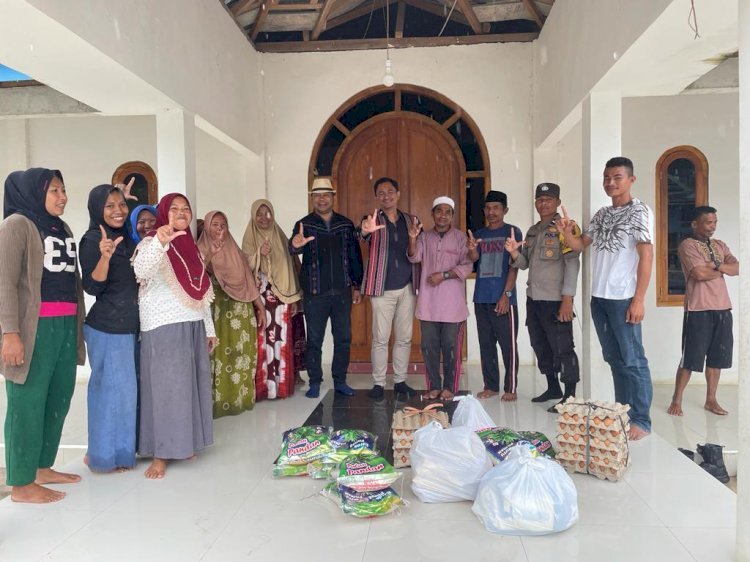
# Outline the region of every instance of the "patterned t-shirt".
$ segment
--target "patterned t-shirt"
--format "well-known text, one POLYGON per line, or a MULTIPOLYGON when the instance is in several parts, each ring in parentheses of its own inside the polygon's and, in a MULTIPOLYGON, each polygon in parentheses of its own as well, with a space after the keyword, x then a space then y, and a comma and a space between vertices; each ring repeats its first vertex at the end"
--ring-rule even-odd
MULTIPOLYGON (((520 242, 522 238, 521 229, 509 224, 505 224, 498 229, 482 228, 474 233, 475 238, 483 241, 476 247, 480 255, 477 272, 473 302, 484 304, 496 303, 500 298, 505 290, 505 284, 510 268, 510 254, 504 250, 505 239, 513 232, 515 239, 520 242)), ((516 290, 514 286, 510 300, 510 305, 516 305, 516 290)))
POLYGON ((653 244, 653 213, 649 207, 634 197, 630 203, 617 207, 612 206, 602 207, 594 216, 584 234, 592 240, 592 296, 606 299, 621 300, 633 298, 636 287, 636 276, 639 260, 636 246, 641 243, 653 244))
POLYGON ((44 256, 44 267, 42 275, 41 292, 41 301, 46 302, 61 302, 78 303, 76 288, 76 268, 77 250, 75 240, 66 233, 46 229, 41 232, 43 238, 44 256))

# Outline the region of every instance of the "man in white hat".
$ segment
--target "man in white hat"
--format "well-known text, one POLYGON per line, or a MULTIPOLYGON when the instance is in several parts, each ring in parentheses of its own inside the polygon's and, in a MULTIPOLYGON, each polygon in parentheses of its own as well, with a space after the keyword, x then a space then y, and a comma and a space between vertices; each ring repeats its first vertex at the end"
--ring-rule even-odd
POLYGON ((433 230, 422 232, 422 224, 415 220, 409 226, 408 260, 413 263, 422 263, 415 316, 421 321, 421 348, 428 379, 428 397, 433 399, 451 400, 458 390, 461 368, 461 350, 468 310, 466 302, 465 280, 472 271, 472 261, 468 258, 467 237, 463 232, 452 227, 456 203, 449 197, 442 196, 435 199, 432 204, 433 230), (441 358, 443 366, 443 379, 441 384, 440 370, 441 358))
POLYGON ((359 288, 362 281, 362 257, 352 221, 332 210, 335 191, 329 178, 317 178, 313 183, 310 193, 312 198, 313 212, 296 222, 289 246, 291 254, 302 254, 302 265, 299 275, 300 284, 304 292, 304 312, 307 331, 306 364, 309 380, 309 388, 305 395, 310 398, 318 398, 323 375, 321 363, 322 347, 326 326, 330 317, 334 346, 332 365, 332 375, 335 392, 351 397, 356 392, 345 383, 349 363, 351 339, 351 306, 361 301, 359 288))

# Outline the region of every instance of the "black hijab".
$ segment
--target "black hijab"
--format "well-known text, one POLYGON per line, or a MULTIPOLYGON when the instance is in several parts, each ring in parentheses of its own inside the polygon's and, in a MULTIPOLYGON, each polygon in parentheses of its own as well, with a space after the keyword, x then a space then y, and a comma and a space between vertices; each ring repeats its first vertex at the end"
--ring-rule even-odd
POLYGON ((108 184, 103 184, 93 188, 89 193, 88 202, 88 208, 90 221, 89 226, 89 230, 84 234, 83 239, 89 240, 98 244, 101 240, 101 233, 100 226, 104 228, 110 241, 120 237, 124 239, 119 243, 115 250, 115 254, 129 258, 133 253, 135 246, 126 226, 128 222, 127 215, 122 227, 116 229, 108 225, 104 220, 103 215, 104 209, 107 199, 111 193, 115 192, 122 193, 118 188, 108 184))
POLYGON ((25 171, 12 172, 5 181, 4 196, 4 219, 13 214, 21 214, 35 223, 40 232, 51 231, 59 235, 64 233, 64 222, 58 217, 50 215, 46 210, 46 196, 51 180, 56 177, 63 181, 61 171, 42 168, 32 168, 25 171))

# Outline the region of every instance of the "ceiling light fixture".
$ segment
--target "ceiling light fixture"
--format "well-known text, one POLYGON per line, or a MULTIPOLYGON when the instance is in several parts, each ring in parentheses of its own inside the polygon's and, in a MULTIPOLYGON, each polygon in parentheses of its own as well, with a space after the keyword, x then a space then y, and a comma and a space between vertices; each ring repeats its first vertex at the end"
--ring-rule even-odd
POLYGON ((386 0, 386 50, 385 73, 382 81, 385 87, 392 87, 395 82, 395 78, 392 71, 391 61, 389 55, 389 29, 390 25, 389 20, 389 0, 386 0))

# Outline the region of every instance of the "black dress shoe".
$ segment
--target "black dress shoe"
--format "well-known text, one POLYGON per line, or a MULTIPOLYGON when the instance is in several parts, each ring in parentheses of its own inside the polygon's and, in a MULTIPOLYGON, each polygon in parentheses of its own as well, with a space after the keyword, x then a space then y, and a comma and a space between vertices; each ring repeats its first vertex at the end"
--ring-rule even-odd
POLYGON ((558 400, 562 398, 563 396, 562 390, 558 388, 559 389, 553 390, 548 389, 538 396, 531 399, 531 402, 536 403, 545 402, 553 399, 558 400))
POLYGON ((374 399, 378 399, 383 397, 384 395, 384 390, 383 386, 379 385, 374 385, 370 391, 368 393, 368 397, 374 399))
POLYGON ((408 397, 412 397, 416 395, 416 390, 408 386, 406 382, 400 382, 394 384, 394 392, 398 394, 407 394, 408 397))

